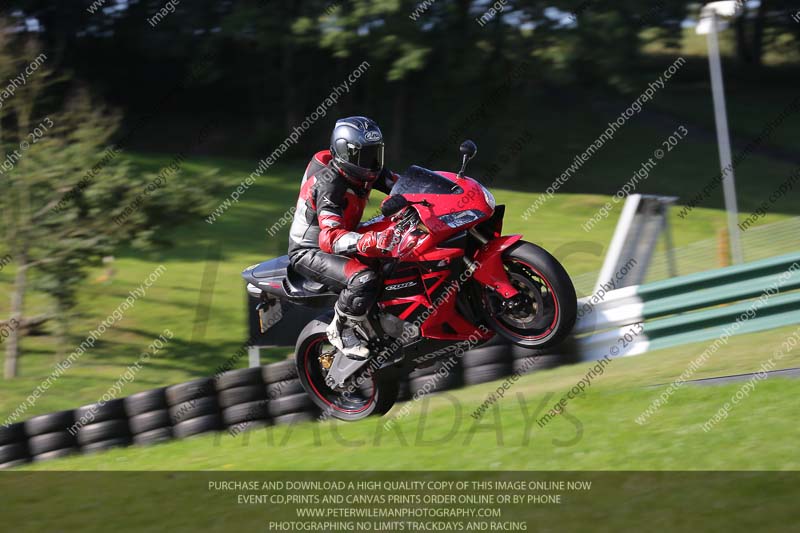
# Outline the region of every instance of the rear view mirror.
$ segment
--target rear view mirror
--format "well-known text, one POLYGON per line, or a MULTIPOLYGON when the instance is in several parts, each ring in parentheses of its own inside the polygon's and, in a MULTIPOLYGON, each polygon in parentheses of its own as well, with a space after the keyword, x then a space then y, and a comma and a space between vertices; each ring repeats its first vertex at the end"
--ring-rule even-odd
POLYGON ((458 177, 463 177, 468 162, 476 155, 477 151, 477 146, 473 141, 469 140, 465 140, 459 147, 460 154, 462 155, 462 165, 460 170, 458 173, 458 177))
POLYGON ((466 140, 460 145, 459 150, 462 156, 467 158, 467 161, 471 159, 476 155, 477 151, 477 146, 472 140, 466 140))

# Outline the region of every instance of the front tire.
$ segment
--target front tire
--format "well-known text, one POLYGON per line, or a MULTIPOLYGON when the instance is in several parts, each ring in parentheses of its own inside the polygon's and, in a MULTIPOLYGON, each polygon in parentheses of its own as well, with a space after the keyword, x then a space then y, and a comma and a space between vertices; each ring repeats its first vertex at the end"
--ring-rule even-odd
POLYGON ((575 323, 577 311, 577 301, 574 286, 563 266, 547 251, 531 243, 520 241, 503 252, 504 267, 512 283, 520 294, 510 307, 491 289, 481 285, 481 301, 487 323, 497 333, 516 345, 527 348, 545 348, 557 345, 570 333, 575 323))
POLYGON ((326 332, 331 317, 327 316, 312 321, 301 331, 296 347, 296 365, 298 376, 303 387, 315 405, 321 409, 324 415, 347 421, 357 421, 372 415, 382 415, 388 412, 396 401, 398 394, 398 382, 382 378, 377 372, 370 376, 358 387, 353 386, 349 395, 331 388, 325 382, 326 371, 321 364, 319 358, 320 354, 334 349, 329 343, 326 332))

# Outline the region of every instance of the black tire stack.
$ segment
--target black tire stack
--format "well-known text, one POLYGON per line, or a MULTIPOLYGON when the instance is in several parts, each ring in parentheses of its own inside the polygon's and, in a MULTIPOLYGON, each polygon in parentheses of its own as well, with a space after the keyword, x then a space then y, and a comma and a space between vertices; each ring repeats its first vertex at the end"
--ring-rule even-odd
POLYGON ((173 439, 172 426, 164 388, 145 391, 129 396, 124 401, 126 414, 129 418, 129 426, 135 444, 146 445, 173 439))
POLYGON ((223 425, 236 433, 250 429, 266 426, 269 422, 269 417, 267 395, 262 378, 262 369, 257 367, 234 370, 219 375, 216 381, 216 389, 218 393, 218 400, 222 413, 223 425))
MULTIPOLYGON (((24 422, 0 428, 0 469, 21 465, 31 460, 38 461, 62 457, 80 451, 91 452, 134 443, 147 444, 235 427, 236 433, 269 424, 286 424, 318 420, 320 412, 304 390, 298 377, 294 358, 259 367, 229 371, 214 378, 206 378, 135 394, 127 398, 34 417, 24 422), (77 426, 83 416, 90 421, 81 427, 77 426)), ((543 350, 519 348, 497 336, 489 342, 462 354, 414 371, 400 381, 398 401, 405 401, 424 389, 431 393, 502 379, 516 372, 521 374, 573 362, 576 351, 567 341, 555 349, 543 350), (436 374, 445 364, 451 369, 443 375, 436 374)))
POLYGON ((222 422, 213 378, 204 378, 168 387, 165 392, 171 421, 173 425, 173 433, 176 438, 184 438, 206 432, 222 429, 222 422))
POLYGON ((513 371, 522 374, 528 374, 540 370, 557 367, 561 363, 561 357, 550 350, 524 348, 512 345, 510 349, 513 360, 513 371))
POLYGON ((464 369, 459 357, 451 357, 433 364, 429 366, 413 370, 409 375, 408 382, 409 396, 413 396, 424 391, 428 394, 449 390, 456 389, 462 386, 464 369), (448 371, 443 370, 446 367, 450 367, 448 371), (441 370, 444 374, 437 374, 441 370))
POLYGON ((41 461, 70 455, 79 451, 76 439, 68 430, 75 423, 74 410, 56 412, 35 417, 28 420, 24 423, 25 432, 28 437, 28 447, 33 461, 41 461))
POLYGON ((471 385, 489 382, 509 376, 513 371, 511 347, 496 334, 495 337, 485 344, 464 353, 461 358, 464 366, 464 384, 471 385))
POLYGON ((0 426, 0 470, 17 466, 24 464, 30 461, 27 439, 23 423, 17 423, 7 426, 9 427, 0 426))
POLYGON ((302 387, 298 378, 294 359, 286 359, 286 360, 262 366, 262 376, 265 387, 265 392, 268 399, 268 411, 274 424, 289 424, 316 420, 319 411, 302 387))
POLYGON ((84 419, 92 421, 79 427, 77 431, 77 441, 83 453, 89 453, 122 446, 130 445, 130 435, 127 416, 124 407, 123 399, 115 399, 108 402, 86 405, 75 410, 75 420, 79 423, 84 419))

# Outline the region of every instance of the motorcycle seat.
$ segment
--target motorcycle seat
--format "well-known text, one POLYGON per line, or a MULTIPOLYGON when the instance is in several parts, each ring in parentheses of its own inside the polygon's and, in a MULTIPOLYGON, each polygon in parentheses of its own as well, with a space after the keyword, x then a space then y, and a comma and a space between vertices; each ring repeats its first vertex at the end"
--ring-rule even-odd
POLYGON ((323 284, 309 279, 296 272, 291 266, 287 266, 286 275, 284 279, 284 288, 287 294, 291 296, 300 296, 304 294, 322 295, 331 292, 329 288, 323 284))
POLYGON ((263 262, 255 266, 252 270, 252 276, 259 279, 266 278, 281 278, 285 276, 286 270, 289 264, 289 260, 288 256, 282 256, 280 257, 263 262))

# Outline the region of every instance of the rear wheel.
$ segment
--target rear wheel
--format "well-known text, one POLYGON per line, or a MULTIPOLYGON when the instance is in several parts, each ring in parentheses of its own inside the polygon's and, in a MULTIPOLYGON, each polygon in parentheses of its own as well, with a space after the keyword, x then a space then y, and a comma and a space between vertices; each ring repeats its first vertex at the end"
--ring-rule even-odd
POLYGON ((328 358, 320 356, 327 354, 335 354, 335 348, 329 343, 326 333, 329 318, 315 320, 309 323, 300 334, 296 348, 296 361, 298 376, 303 387, 313 402, 322 410, 324 415, 348 421, 360 420, 371 415, 382 415, 389 411, 396 401, 398 393, 398 385, 394 380, 382 379, 377 373, 369 376, 363 372, 357 373, 345 391, 334 390, 324 382, 328 371, 323 364, 328 358), (365 377, 358 387, 355 379, 359 374, 365 377))
POLYGON ((570 333, 576 320, 577 302, 574 287, 568 275, 560 263, 545 250, 531 243, 521 241, 506 250, 503 254, 504 267, 511 282, 520 294, 513 298, 506 300, 487 287, 481 286, 481 301, 485 310, 485 318, 494 331, 518 346, 542 348, 557 345, 570 333))

